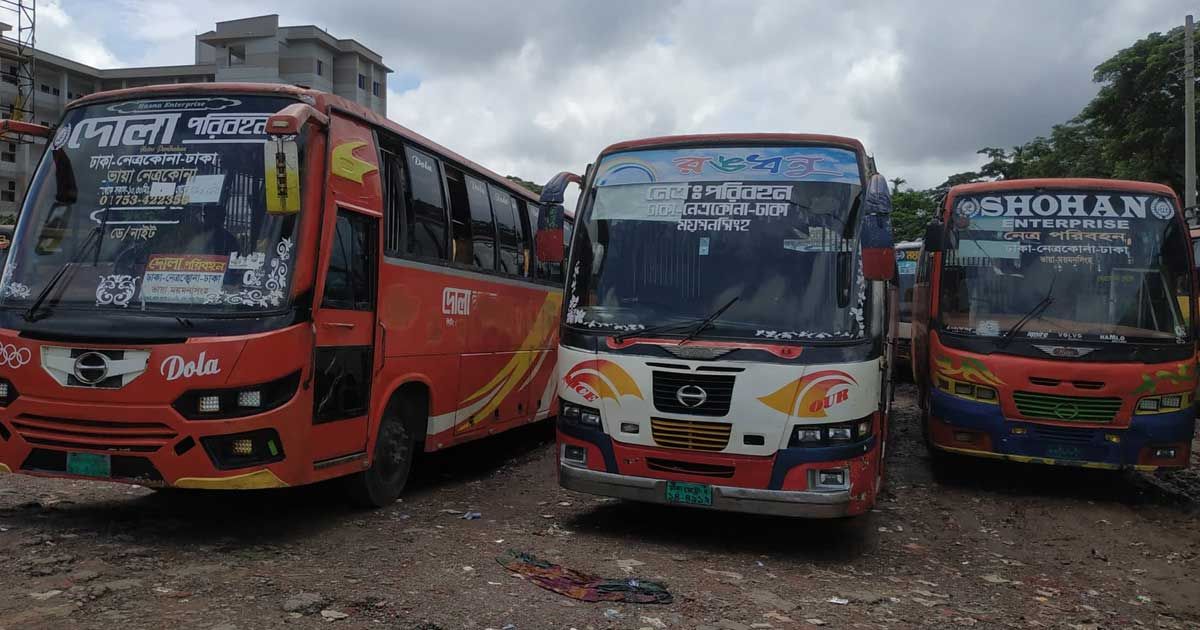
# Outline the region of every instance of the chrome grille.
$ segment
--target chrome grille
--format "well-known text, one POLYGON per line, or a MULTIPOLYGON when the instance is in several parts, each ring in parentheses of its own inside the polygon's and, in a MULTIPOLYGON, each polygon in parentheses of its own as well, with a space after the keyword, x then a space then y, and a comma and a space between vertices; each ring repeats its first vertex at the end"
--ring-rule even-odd
POLYGON ((1122 401, 1117 397, 1086 397, 1068 396, 1022 391, 1017 391, 1013 395, 1016 406, 1021 415, 1027 418, 1054 420, 1068 422, 1085 422, 1106 423, 1114 421, 1120 409, 1122 401))

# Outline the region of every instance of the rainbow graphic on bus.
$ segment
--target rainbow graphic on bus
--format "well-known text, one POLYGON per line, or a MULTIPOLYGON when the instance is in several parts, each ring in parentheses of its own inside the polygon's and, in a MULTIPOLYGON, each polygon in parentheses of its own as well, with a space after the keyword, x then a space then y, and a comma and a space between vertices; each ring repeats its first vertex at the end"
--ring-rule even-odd
POLYGON ((586 361, 575 366, 563 377, 566 386, 589 402, 593 402, 599 399, 610 399, 619 404, 621 397, 627 395, 642 399, 642 394, 635 380, 619 365, 611 361, 599 359, 586 361))
POLYGON ((827 418, 827 411, 849 401, 852 391, 858 384, 854 378, 844 372, 836 370, 822 370, 802 377, 789 383, 771 394, 758 398, 761 402, 771 408, 794 417, 813 418, 827 418))

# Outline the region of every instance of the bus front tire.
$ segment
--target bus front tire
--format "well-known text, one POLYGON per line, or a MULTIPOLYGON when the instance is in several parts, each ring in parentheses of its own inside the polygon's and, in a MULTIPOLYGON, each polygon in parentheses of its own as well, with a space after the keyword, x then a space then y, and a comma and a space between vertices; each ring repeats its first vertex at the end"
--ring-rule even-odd
POLYGON ((347 482, 350 499, 355 506, 366 508, 380 508, 391 504, 399 497, 406 485, 414 458, 415 440, 405 421, 406 412, 411 412, 412 405, 403 403, 389 407, 381 422, 375 446, 372 467, 348 477, 347 482))

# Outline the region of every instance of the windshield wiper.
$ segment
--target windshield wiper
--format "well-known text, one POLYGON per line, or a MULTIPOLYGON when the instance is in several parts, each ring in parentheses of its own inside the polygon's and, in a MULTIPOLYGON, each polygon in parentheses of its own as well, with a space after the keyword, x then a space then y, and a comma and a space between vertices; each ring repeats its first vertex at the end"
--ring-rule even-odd
POLYGON ((698 326, 684 337, 677 345, 682 345, 698 336, 702 332, 711 326, 713 322, 737 302, 741 296, 735 296, 724 305, 702 321, 700 322, 698 326))
POLYGON ((73 270, 78 263, 87 253, 93 242, 101 243, 103 239, 96 239, 96 235, 102 235, 102 227, 96 226, 89 234, 87 238, 71 259, 59 267, 24 313, 23 318, 30 323, 37 320, 36 314, 38 310, 69 270, 73 270))
POLYGON ((998 347, 1003 348, 1007 346, 1021 329, 1031 320, 1041 315, 1054 301, 1052 294, 1057 277, 1057 271, 1052 278, 1045 296, 1013 326, 1007 331, 997 344, 998 347))
POLYGON ((634 336, 663 332, 695 324, 695 319, 682 322, 676 322, 658 325, 638 330, 630 330, 614 336, 612 339, 618 343, 622 343, 626 340, 634 336))

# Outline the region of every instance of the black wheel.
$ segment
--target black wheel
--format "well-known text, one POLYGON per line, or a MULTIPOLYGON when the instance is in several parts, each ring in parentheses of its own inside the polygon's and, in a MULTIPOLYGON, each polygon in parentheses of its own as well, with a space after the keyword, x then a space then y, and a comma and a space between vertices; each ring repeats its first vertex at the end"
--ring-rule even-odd
POLYGON ((424 410, 417 410, 412 401, 400 401, 389 406, 381 422, 375 447, 372 467, 347 478, 347 487, 351 501, 357 506, 367 508, 379 508, 393 503, 401 494, 408 480, 414 455, 415 438, 410 429, 413 424, 405 421, 415 420, 418 414, 423 414, 424 410))

